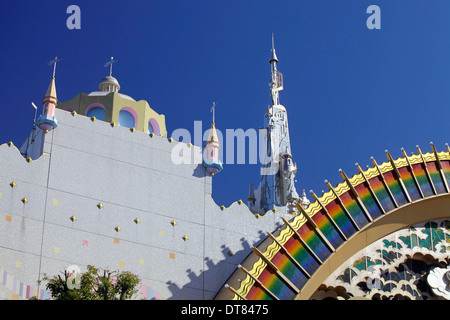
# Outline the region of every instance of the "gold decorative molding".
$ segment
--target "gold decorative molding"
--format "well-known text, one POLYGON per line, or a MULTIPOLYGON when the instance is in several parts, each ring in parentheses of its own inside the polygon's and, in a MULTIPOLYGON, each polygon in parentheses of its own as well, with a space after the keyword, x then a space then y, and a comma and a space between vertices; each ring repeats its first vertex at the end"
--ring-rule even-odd
POLYGON ((356 186, 366 181, 361 173, 357 173, 350 178, 348 178, 348 181, 353 185, 351 186, 356 186))
POLYGON ((327 206, 330 203, 336 199, 336 197, 334 193, 331 190, 324 193, 323 194, 320 198, 321 203, 322 201, 323 206, 327 206))
POLYGON ((371 179, 379 175, 379 173, 376 167, 368 167, 370 168, 366 168, 368 169, 364 171, 364 173, 367 178, 367 179, 371 179))

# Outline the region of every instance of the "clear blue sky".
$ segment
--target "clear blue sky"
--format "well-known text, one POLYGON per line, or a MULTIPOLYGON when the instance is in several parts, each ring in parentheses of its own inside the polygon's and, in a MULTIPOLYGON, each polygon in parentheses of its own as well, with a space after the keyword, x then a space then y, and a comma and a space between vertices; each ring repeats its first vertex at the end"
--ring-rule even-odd
MULTIPOLYGON (((400 147, 404 147, 408 153, 414 152, 418 144, 424 153, 430 151, 429 142, 433 141, 439 150, 443 150, 448 137, 450 90, 450 26, 448 19, 450 4, 449 0, 417 1, 346 0, 244 1, 227 0, 151 1, 46 1, 1 0, 0 5, 0 93, 2 104, 0 108, 0 144, 11 140, 17 145, 21 144, 32 127, 34 110, 29 102, 34 101, 39 107, 50 80, 52 68, 46 63, 56 56, 64 59, 58 64, 56 79, 58 98, 62 101, 71 99, 80 92, 96 91, 99 81, 109 72, 103 66, 112 55, 119 60, 114 66, 113 74, 121 84, 121 92, 140 100, 147 100, 154 110, 165 115, 169 134, 179 127, 192 131, 194 121, 199 120, 210 126, 212 101, 217 102, 216 123, 219 130, 263 127, 263 114, 270 101, 269 91, 271 34, 275 33, 275 43, 279 60, 278 69, 284 74, 284 88, 279 99, 288 111, 293 158, 298 166, 297 189, 313 190, 318 194, 327 189, 323 181, 327 179, 334 185, 342 181, 337 169, 341 168, 350 176, 356 173, 355 162, 365 168, 373 155, 379 163, 386 161, 385 150, 389 150, 395 159, 401 155, 400 147), (81 30, 70 30, 66 28, 67 6, 77 4, 81 10, 81 30), (381 30, 370 30, 366 27, 367 7, 374 4, 381 8, 381 30)), ((225 165, 224 171, 214 177, 214 198, 218 204, 228 206, 234 201, 247 198, 249 183, 259 184, 259 165, 225 165)))

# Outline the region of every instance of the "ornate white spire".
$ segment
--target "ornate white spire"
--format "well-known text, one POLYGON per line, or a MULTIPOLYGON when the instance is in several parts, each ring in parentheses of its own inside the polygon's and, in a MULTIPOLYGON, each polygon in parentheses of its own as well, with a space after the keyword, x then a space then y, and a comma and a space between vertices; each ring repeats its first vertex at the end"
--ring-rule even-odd
POLYGON ((292 203, 301 203, 303 207, 307 207, 309 203, 305 193, 300 197, 297 192, 295 186, 295 178, 297 171, 297 165, 293 160, 290 143, 287 110, 279 101, 279 91, 283 90, 283 82, 282 75, 277 69, 277 64, 279 61, 276 55, 274 43, 274 38, 272 33, 272 50, 269 62, 271 66, 271 80, 270 84, 271 90, 272 105, 267 108, 264 115, 265 121, 265 129, 264 127, 266 155, 261 170, 261 180, 258 188, 253 190, 253 185, 250 186, 249 196, 247 200, 250 209, 256 213, 264 214, 269 210, 273 210, 281 212, 288 212, 288 206, 292 203))
POLYGON ((272 63, 273 60, 275 62, 278 63, 278 60, 275 52, 274 41, 274 36, 272 32, 272 55, 270 61, 269 59, 269 63, 272 63))
POLYGON ((279 97, 279 91, 283 90, 283 81, 281 72, 278 71, 277 68, 278 59, 276 55, 274 44, 274 36, 272 33, 272 53, 269 62, 271 65, 271 81, 268 86, 271 86, 271 92, 272 104, 274 105, 278 105, 280 104, 279 97))

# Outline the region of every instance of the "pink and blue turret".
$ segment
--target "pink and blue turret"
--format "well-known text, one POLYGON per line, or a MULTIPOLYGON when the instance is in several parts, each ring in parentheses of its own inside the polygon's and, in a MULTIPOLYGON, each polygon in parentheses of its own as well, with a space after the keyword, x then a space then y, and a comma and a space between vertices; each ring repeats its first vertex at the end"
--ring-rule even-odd
POLYGON ((58 123, 54 115, 57 102, 56 88, 55 84, 56 62, 62 61, 57 57, 49 62, 49 65, 53 64, 53 74, 52 79, 45 96, 43 100, 43 111, 41 115, 36 122, 36 125, 42 130, 46 131, 50 131, 57 127, 58 123))
POLYGON ((221 171, 223 168, 222 162, 219 159, 219 153, 220 145, 215 126, 213 121, 209 135, 208 140, 206 143, 204 158, 204 162, 203 164, 207 171, 211 176, 221 171))
POLYGON ((36 122, 36 124, 41 130, 45 130, 50 131, 57 127, 58 123, 54 115, 57 102, 56 89, 55 82, 55 78, 53 77, 49 86, 46 94, 43 100, 43 111, 41 115, 36 122))
POLYGON ((219 154, 220 144, 215 126, 215 109, 216 105, 214 101, 211 111, 213 114, 213 119, 211 128, 209 134, 204 153, 204 160, 203 165, 210 174, 212 176, 217 173, 221 171, 223 168, 222 162, 219 159, 219 154))

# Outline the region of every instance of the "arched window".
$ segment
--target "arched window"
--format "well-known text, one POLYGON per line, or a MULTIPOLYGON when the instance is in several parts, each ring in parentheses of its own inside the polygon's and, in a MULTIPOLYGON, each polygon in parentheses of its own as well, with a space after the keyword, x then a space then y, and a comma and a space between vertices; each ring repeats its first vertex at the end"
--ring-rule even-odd
POLYGON ((148 134, 153 133, 154 133, 154 130, 152 125, 150 121, 148 124, 148 134))
POLYGON ((87 117, 91 117, 95 116, 96 119, 100 120, 105 121, 105 109, 103 105, 99 103, 95 103, 90 105, 86 108, 86 115, 87 117))
POLYGON ((158 122, 153 118, 152 117, 149 121, 148 126, 148 132, 149 134, 153 132, 156 136, 160 135, 160 130, 158 122))
POLYGON ((128 128, 132 128, 132 127, 136 128, 137 121, 137 116, 136 112, 132 109, 128 107, 124 107, 119 113, 119 126, 127 127, 128 128))

